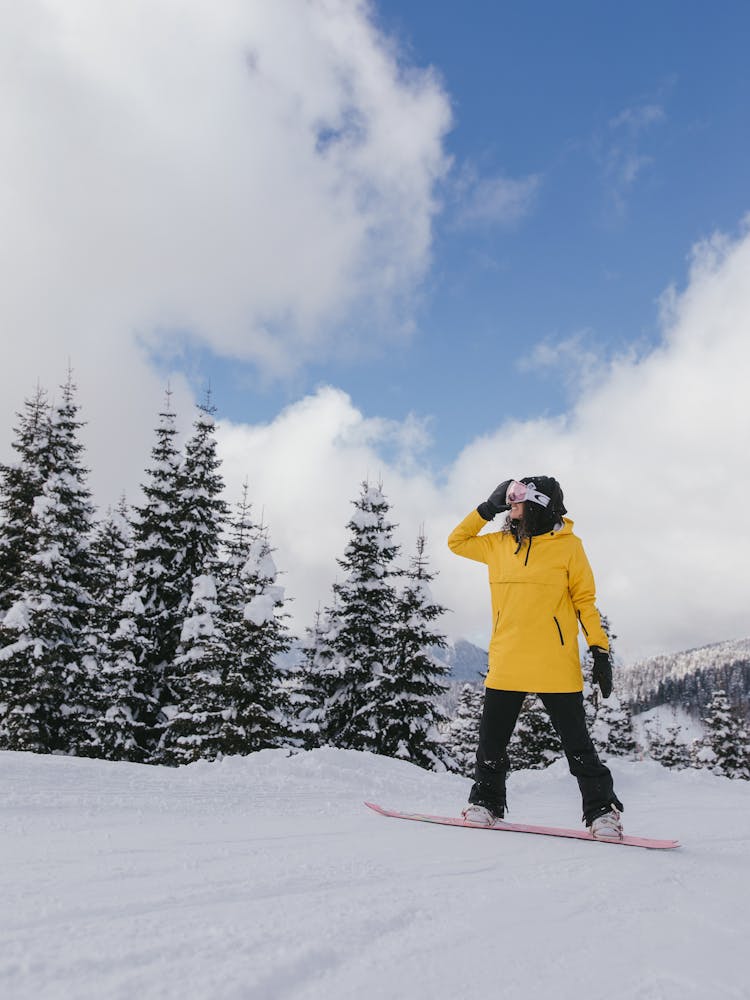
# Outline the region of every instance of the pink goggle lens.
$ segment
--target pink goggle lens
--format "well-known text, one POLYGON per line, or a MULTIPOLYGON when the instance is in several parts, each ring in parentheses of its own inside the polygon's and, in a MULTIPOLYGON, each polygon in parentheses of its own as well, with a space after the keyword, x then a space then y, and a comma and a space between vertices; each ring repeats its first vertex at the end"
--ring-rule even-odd
POLYGON ((524 484, 517 481, 513 481, 508 488, 506 495, 506 501, 511 504, 524 502, 527 497, 527 486, 524 484))

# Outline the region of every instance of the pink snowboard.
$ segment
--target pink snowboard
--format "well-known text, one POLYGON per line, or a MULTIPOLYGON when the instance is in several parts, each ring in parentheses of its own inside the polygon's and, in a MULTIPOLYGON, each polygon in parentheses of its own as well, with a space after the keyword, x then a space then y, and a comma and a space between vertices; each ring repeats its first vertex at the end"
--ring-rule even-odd
POLYGON ((443 825, 481 829, 497 832, 514 832, 566 838, 652 849, 672 849, 679 846, 678 841, 629 836, 625 836, 619 841, 596 840, 587 831, 502 822, 501 826, 485 827, 479 824, 472 823, 460 818, 437 816, 391 810, 370 802, 363 803, 381 815, 396 818, 443 825))

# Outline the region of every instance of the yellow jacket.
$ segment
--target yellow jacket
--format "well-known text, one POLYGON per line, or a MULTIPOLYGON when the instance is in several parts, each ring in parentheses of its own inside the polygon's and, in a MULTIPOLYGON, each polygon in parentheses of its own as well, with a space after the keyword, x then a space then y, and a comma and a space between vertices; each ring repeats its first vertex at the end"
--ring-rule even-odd
POLYGON ((589 645, 608 649, 608 641, 595 605, 595 585, 593 575, 581 541, 572 531, 573 522, 565 517, 561 530, 523 540, 520 547, 511 533, 502 531, 479 535, 486 522, 477 511, 472 511, 451 533, 447 543, 454 553, 487 564, 491 594, 493 630, 489 646, 489 671, 485 683, 490 688, 530 692, 572 692, 582 690, 583 683, 578 646, 578 627, 580 623, 589 645))

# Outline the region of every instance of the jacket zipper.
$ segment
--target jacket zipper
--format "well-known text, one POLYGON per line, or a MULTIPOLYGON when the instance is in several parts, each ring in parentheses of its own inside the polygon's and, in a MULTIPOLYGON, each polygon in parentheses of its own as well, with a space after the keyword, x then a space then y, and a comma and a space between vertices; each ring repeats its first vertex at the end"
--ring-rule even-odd
POLYGON ((561 645, 565 645, 563 634, 559 623, 557 618, 553 615, 553 620, 557 628, 561 645))
POLYGON ((578 619, 582 629, 585 635, 588 636, 588 631, 582 621, 580 610, 577 614, 578 619))
POLYGON ((500 611, 498 611, 496 618, 493 634, 497 631, 499 623, 500 617, 500 611))

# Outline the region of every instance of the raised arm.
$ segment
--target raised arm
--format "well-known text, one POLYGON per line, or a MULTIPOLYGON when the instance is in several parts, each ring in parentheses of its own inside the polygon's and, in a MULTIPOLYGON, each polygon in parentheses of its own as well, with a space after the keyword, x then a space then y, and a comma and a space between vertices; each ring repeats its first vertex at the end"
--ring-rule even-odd
POLYGON ((491 542, 489 536, 479 536, 479 532, 489 522, 474 509, 468 516, 464 518, 450 534, 448 540, 448 546, 455 554, 481 562, 487 562, 487 556, 491 542))

